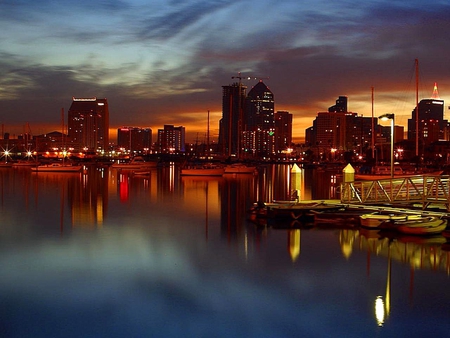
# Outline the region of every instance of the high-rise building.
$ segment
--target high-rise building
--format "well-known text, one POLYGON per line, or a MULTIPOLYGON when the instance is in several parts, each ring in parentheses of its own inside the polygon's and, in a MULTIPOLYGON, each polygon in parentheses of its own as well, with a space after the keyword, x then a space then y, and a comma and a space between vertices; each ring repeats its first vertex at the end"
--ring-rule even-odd
POLYGON ((73 97, 71 106, 68 112, 68 137, 71 144, 75 151, 98 151, 107 150, 109 147, 109 112, 107 99, 88 98, 77 98, 73 97))
POLYGON ((185 152, 185 127, 180 126, 176 127, 172 125, 164 125, 164 129, 158 129, 158 133, 157 148, 160 153, 176 153, 185 152))
POLYGON ((293 115, 286 111, 277 111, 275 114, 275 152, 278 154, 284 152, 291 147, 292 141, 292 125, 293 115))
POLYGON ((347 111, 347 104, 348 100, 347 96, 339 96, 337 100, 336 99, 336 104, 328 108, 328 112, 341 112, 346 113, 347 111))
POLYGON ((275 155, 275 125, 274 102, 274 95, 261 79, 249 92, 246 101, 244 118, 243 122, 245 131, 254 133, 255 146, 254 146, 256 154, 260 157, 275 155))
POLYGON ((118 129, 117 134, 117 141, 118 147, 125 150, 130 151, 130 153, 147 153, 151 150, 152 144, 152 131, 150 128, 128 127, 123 127, 118 129))
POLYGON ((313 126, 307 129, 306 136, 306 141, 311 147, 315 147, 320 154, 332 148, 345 151, 355 149, 357 150, 362 148, 367 140, 371 140, 371 118, 358 117, 357 113, 347 111, 347 96, 339 96, 335 105, 328 108, 328 112, 318 112, 316 118, 313 122, 313 126))
POLYGON ((444 119, 444 101, 440 99, 437 88, 437 84, 435 83, 432 97, 428 99, 423 99, 419 102, 418 106, 413 109, 411 119, 408 119, 408 141, 419 141, 423 150, 423 147, 439 140, 445 139, 444 135, 448 121, 444 119), (418 126, 418 136, 416 132, 418 126), (418 112, 418 119, 416 118, 418 112))
POLYGON ((222 99, 222 118, 219 124, 219 149, 226 157, 239 156, 240 150, 240 145, 242 142, 242 131, 244 131, 243 125, 244 103, 246 95, 246 87, 239 82, 226 86, 222 86, 223 90, 222 99))
POLYGON ((316 119, 313 122, 313 128, 314 132, 312 135, 312 139, 308 139, 307 142, 318 148, 320 152, 324 151, 326 149, 335 148, 346 151, 346 150, 353 149, 354 145, 354 141, 353 137, 355 130, 353 121, 357 114, 355 113, 333 112, 318 112, 316 119))

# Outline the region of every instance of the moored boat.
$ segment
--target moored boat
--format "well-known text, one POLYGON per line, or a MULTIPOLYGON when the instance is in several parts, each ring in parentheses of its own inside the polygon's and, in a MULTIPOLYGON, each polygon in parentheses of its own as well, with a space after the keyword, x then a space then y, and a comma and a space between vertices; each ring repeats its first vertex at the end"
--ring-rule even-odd
POLYGON ((421 218, 421 216, 419 215, 402 214, 376 212, 364 214, 360 216, 360 226, 371 229, 379 229, 382 224, 386 222, 389 222, 405 220, 412 220, 421 218))
POLYGON ((415 235, 433 235, 442 233, 446 229, 447 225, 447 220, 436 216, 425 216, 420 218, 412 219, 398 220, 389 222, 390 228, 404 234, 415 235))
POLYGON ((117 162, 112 164, 111 166, 112 168, 121 169, 132 169, 130 170, 144 168, 155 167, 157 166, 157 162, 153 161, 147 161, 141 156, 135 156, 135 157, 130 160, 132 161, 126 162, 117 162))
POLYGON ((224 167, 224 173, 227 174, 252 174, 256 173, 256 167, 254 166, 248 166, 244 164, 240 163, 234 163, 224 167))
POLYGON ((339 226, 349 228, 360 227, 360 216, 368 212, 365 210, 355 210, 344 208, 337 210, 311 210, 311 212, 314 216, 314 223, 319 226, 339 226))
POLYGON ((23 167, 34 167, 39 165, 40 163, 36 161, 32 160, 20 160, 18 161, 13 163, 12 166, 12 167, 16 168, 23 167))
POLYGON ((210 163, 206 163, 204 164, 196 164, 188 165, 182 168, 180 174, 183 176, 222 176, 224 173, 224 167, 222 166, 210 163))
POLYGON ((323 201, 318 202, 314 201, 300 201, 302 202, 284 203, 263 203, 259 202, 252 212, 258 213, 260 217, 265 217, 269 219, 286 220, 293 220, 310 222, 314 221, 314 215, 313 211, 326 211, 339 210, 341 206, 333 204, 328 204, 323 201))
POLYGON ((75 165, 62 163, 54 162, 56 163, 52 163, 33 167, 30 169, 35 172, 81 172, 83 166, 79 165, 75 165))

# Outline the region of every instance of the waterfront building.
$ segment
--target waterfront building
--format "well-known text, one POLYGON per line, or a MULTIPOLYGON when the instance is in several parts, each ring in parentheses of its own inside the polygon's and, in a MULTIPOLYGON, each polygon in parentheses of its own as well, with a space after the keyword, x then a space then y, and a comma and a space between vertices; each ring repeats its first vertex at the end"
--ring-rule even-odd
POLYGON ((141 153, 148 154, 152 147, 152 130, 149 128, 131 127, 127 127, 123 126, 117 130, 117 144, 119 148, 124 150, 132 154, 136 154, 141 153))
POLYGON ((357 113, 349 113, 347 110, 347 97, 343 96, 339 96, 334 106, 329 107, 327 112, 318 112, 317 116, 313 122, 313 126, 306 131, 305 138, 306 143, 308 144, 316 150, 318 154, 331 150, 331 148, 347 151, 349 149, 353 149, 354 145, 354 140, 355 126, 353 122, 354 118, 357 117, 357 113))
MULTIPOLYGON (((378 123, 378 118, 374 117, 372 124, 372 117, 365 117, 354 112, 349 112, 347 108, 348 100, 346 96, 339 96, 335 105, 328 108, 328 112, 318 112, 316 119, 313 122, 313 126, 307 129, 305 135, 306 142, 316 154, 321 155, 333 151, 351 151, 361 159, 365 157, 368 159, 372 156, 372 147, 374 147, 378 155, 385 152, 385 147, 389 152, 389 146, 385 146, 391 142, 391 128, 388 126, 380 126, 378 123), (371 130, 373 124, 375 131, 371 130), (374 138, 375 144, 371 143, 374 138), (371 155, 366 157, 369 153, 371 155)), ((400 126, 394 126, 394 143, 403 141, 404 127, 400 126)))
POLYGON ((275 152, 278 154, 289 151, 292 145, 292 127, 293 115, 286 111, 277 111, 275 114, 275 152))
POLYGON ((219 148, 224 155, 228 157, 239 157, 240 146, 243 128, 244 100, 246 96, 246 87, 239 82, 226 86, 222 86, 222 118, 219 122, 219 148))
POLYGON ((157 143, 155 148, 161 153, 171 154, 178 153, 183 153, 186 151, 185 146, 185 127, 181 126, 176 127, 173 125, 164 125, 164 129, 158 129, 158 136, 157 143))
POLYGON ((328 108, 328 112, 338 112, 347 113, 348 101, 348 100, 347 96, 339 96, 337 100, 336 99, 336 104, 328 108))
MULTIPOLYGON (((359 116, 355 116, 353 122, 353 129, 352 133, 353 137, 353 146, 356 152, 361 155, 367 152, 370 147, 371 150, 372 142, 372 117, 365 117, 362 115, 359 116)), ((375 117, 373 123, 376 127, 378 124, 378 119, 375 117)), ((389 134, 389 141, 390 139, 390 132, 389 134)))
POLYGON ((254 151, 258 157, 269 157, 275 153, 275 125, 274 102, 274 96, 270 89, 266 86, 262 80, 259 81, 249 92, 246 99, 244 119, 244 131, 254 133, 254 151))
POLYGON ((326 151, 327 149, 334 148, 345 151, 349 150, 354 148, 354 135, 355 131, 354 118, 357 117, 357 113, 339 112, 318 112, 316 118, 313 122, 313 125, 306 134, 306 143, 317 148, 319 153, 326 151))
POLYGON ((412 142, 417 140, 420 145, 421 149, 418 154, 423 154, 423 149, 432 143, 441 140, 446 140, 448 120, 444 120, 444 101, 439 98, 437 84, 435 84, 431 98, 421 100, 412 112, 412 117, 408 121, 408 140, 412 142), (416 132, 418 129, 418 138, 416 132))
POLYGON ((76 151, 98 152, 108 150, 109 146, 109 111, 107 99, 87 98, 77 98, 73 97, 71 105, 68 112, 68 139, 70 146, 76 151))

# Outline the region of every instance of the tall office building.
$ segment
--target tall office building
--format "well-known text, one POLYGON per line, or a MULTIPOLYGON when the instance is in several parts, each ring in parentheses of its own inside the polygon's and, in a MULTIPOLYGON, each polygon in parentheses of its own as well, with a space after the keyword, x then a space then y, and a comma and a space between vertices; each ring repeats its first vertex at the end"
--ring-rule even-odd
POLYGON ((328 112, 341 112, 346 113, 347 111, 347 106, 348 100, 347 96, 339 96, 337 100, 336 99, 336 104, 328 108, 328 112))
POLYGON ((274 95, 261 79, 249 92, 246 100, 244 120, 243 121, 244 127, 243 131, 254 133, 255 146, 254 144, 255 153, 260 157, 275 155, 275 125, 274 102, 274 95))
POLYGON ((68 137, 75 151, 96 151, 108 150, 109 146, 109 112, 107 99, 88 98, 77 98, 73 97, 71 106, 68 112, 68 137))
POLYGON ((117 134, 117 141, 118 147, 131 152, 132 153, 147 153, 151 150, 152 144, 152 131, 150 128, 128 127, 123 127, 118 129, 117 134))
POLYGON ((180 126, 176 127, 172 125, 164 125, 164 129, 158 129, 158 133, 157 148, 160 153, 174 153, 185 152, 186 148, 185 147, 185 127, 180 126))
POLYGON ((278 154, 287 151, 287 149, 291 147, 292 141, 292 125, 293 115, 286 111, 277 111, 275 114, 275 152, 278 154))
POLYGON ((447 120, 444 120, 444 101, 440 99, 437 88, 437 84, 435 83, 432 97, 428 99, 423 99, 419 102, 418 106, 413 109, 411 119, 408 119, 408 141, 417 141, 416 129, 418 125, 418 141, 423 147, 433 142, 445 139, 444 134, 447 124, 447 120), (416 115, 418 112, 418 121, 416 115))
POLYGON ((226 157, 239 156, 240 150, 240 143, 242 143, 243 120, 244 108, 244 102, 246 95, 246 87, 240 83, 234 83, 231 85, 221 87, 223 88, 222 95, 222 118, 219 124, 219 149, 226 157))
POLYGON ((338 100, 336 100, 336 105, 330 107, 327 112, 318 112, 316 119, 313 122, 313 126, 309 128, 306 133, 306 142, 315 147, 321 152, 331 148, 335 148, 346 151, 355 148, 355 139, 358 134, 360 141, 364 139, 361 134, 362 128, 356 128, 355 119, 357 117, 357 113, 347 112, 347 96, 339 96, 338 100))

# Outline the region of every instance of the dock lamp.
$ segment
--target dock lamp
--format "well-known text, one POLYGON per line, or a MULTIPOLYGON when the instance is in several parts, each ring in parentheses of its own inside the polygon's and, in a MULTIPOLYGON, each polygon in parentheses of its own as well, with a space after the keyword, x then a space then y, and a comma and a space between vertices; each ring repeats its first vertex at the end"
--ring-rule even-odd
POLYGON ((384 121, 391 120, 391 138, 390 142, 391 150, 391 157, 390 168, 391 178, 395 177, 394 176, 394 114, 384 114, 379 117, 380 120, 384 121))

